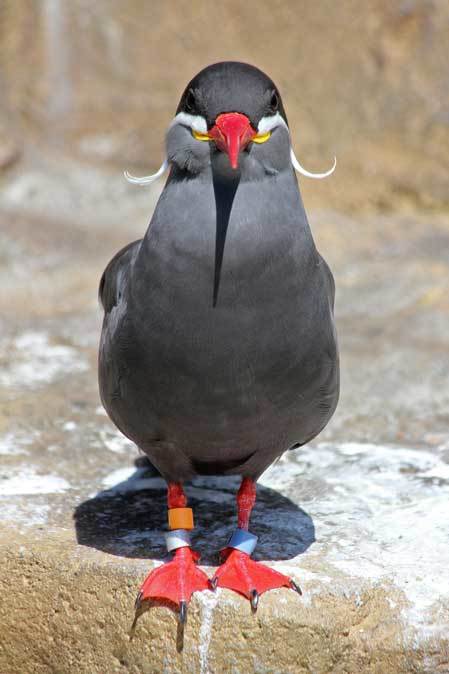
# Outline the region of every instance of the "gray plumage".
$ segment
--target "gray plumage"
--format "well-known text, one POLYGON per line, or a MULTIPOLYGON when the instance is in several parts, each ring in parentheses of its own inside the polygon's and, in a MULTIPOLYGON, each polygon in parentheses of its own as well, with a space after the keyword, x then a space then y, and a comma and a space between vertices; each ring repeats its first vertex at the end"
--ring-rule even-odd
MULTIPOLYGON (((144 238, 127 246, 110 261, 100 283, 100 297, 105 311, 99 358, 99 379, 102 402, 113 422, 149 456, 166 480, 182 481, 198 474, 238 474, 256 479, 284 450, 308 442, 322 430, 336 409, 339 385, 338 355, 333 315, 334 283, 330 270, 315 248, 289 155, 290 141, 286 127, 275 127, 269 141, 260 145, 252 143, 241 153, 239 170, 230 169, 228 158, 212 144, 194 140, 191 129, 177 124, 167 134, 167 155, 172 169, 144 238)), ((212 124, 214 115, 232 109, 248 115, 254 125, 270 111, 275 85, 257 69, 228 62, 211 67, 199 74, 187 89, 177 111, 201 114, 212 124), (215 67, 222 89, 209 86, 215 67), (244 102, 238 109, 239 91, 245 90, 244 102), (204 111, 208 107, 213 110, 212 118, 204 111), (254 81, 254 96, 248 96, 254 81), (232 108, 227 105, 232 90, 232 108), (192 111, 192 99, 199 109, 192 111)))

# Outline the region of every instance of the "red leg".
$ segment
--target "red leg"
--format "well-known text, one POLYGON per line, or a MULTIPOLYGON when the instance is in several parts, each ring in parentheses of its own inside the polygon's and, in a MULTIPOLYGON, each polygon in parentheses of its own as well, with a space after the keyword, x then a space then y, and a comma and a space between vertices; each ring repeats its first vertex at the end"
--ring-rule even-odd
POLYGON ((252 510, 255 504, 256 498, 256 483, 252 480, 248 478, 243 478, 237 495, 238 525, 239 528, 247 530, 249 529, 249 522, 252 510))
MULTIPOLYGON (((223 552, 225 560, 217 570, 211 582, 212 587, 225 587, 235 591, 250 599, 253 610, 257 609, 259 595, 268 590, 281 587, 291 588, 301 593, 300 588, 288 577, 263 564, 253 561, 247 553, 233 548, 226 548, 223 552)), ((256 498, 256 485, 254 481, 244 477, 237 495, 238 519, 238 528, 248 530, 250 517, 256 498)))
POLYGON ((181 483, 169 482, 167 488, 167 504, 169 509, 171 508, 186 507, 187 503, 187 499, 186 497, 181 483))
MULTIPOLYGON (((205 573, 195 565, 200 556, 188 546, 176 549, 172 560, 151 571, 142 585, 136 601, 136 609, 140 608, 141 604, 146 600, 159 601, 163 603, 167 601, 179 606, 180 612, 180 621, 185 622, 187 606, 193 592, 209 589, 209 580, 205 573)), ((181 483, 168 483, 168 508, 184 508, 188 503, 182 487, 181 483)))

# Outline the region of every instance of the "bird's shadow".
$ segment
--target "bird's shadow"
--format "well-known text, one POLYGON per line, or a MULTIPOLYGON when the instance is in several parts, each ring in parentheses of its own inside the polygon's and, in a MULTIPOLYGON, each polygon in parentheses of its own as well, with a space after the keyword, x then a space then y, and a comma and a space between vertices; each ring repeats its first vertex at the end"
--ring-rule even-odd
MULTIPOLYGON (((138 458, 135 473, 125 480, 81 503, 75 510, 74 517, 78 543, 115 555, 124 557, 162 560, 167 557, 163 533, 167 530, 166 484, 149 462, 138 458)), ((290 559, 305 551, 315 540, 315 530, 311 517, 293 502, 276 491, 258 484, 257 499, 251 518, 251 531, 260 538, 254 555, 255 560, 285 560, 290 559)), ((196 479, 186 486, 185 491, 195 516, 195 529, 193 535, 193 547, 201 553, 201 563, 208 565, 219 564, 218 553, 224 547, 233 529, 237 526, 235 498, 240 479, 208 476, 196 479)))

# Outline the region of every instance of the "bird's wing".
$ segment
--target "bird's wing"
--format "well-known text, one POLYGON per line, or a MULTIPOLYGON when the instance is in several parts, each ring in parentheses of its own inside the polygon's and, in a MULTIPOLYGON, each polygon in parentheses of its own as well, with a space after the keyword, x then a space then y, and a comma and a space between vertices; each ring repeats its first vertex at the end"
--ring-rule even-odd
POLYGON ((121 295, 122 287, 124 283, 129 265, 139 248, 142 240, 140 239, 127 245, 118 252, 110 261, 106 267, 101 278, 99 286, 99 299, 106 314, 110 312, 114 306, 118 305, 121 295))
POLYGON ((99 350, 99 381, 100 395, 104 406, 112 420, 123 433, 129 436, 123 419, 118 410, 118 405, 122 398, 123 374, 126 370, 126 353, 123 359, 123 349, 119 348, 123 340, 123 326, 127 322, 123 320, 126 316, 126 302, 127 286, 132 264, 140 248, 141 240, 130 243, 120 250, 110 261, 106 267, 101 278, 99 288, 99 299, 105 312, 99 350))
POLYGON ((335 282, 331 271, 327 263, 323 257, 318 253, 318 257, 319 265, 326 280, 327 286, 327 292, 331 307, 332 311, 334 310, 335 296, 335 282))
POLYGON ((307 426, 304 430, 304 436, 289 449, 295 449, 310 442, 326 426, 336 407, 339 395, 339 362, 334 321, 335 283, 331 270, 322 256, 317 251, 317 260, 318 270, 324 282, 324 299, 326 296, 329 313, 328 317, 322 325, 322 329, 319 336, 314 344, 314 350, 321 349, 319 373, 314 372, 312 385, 313 391, 312 403, 307 415, 307 426))

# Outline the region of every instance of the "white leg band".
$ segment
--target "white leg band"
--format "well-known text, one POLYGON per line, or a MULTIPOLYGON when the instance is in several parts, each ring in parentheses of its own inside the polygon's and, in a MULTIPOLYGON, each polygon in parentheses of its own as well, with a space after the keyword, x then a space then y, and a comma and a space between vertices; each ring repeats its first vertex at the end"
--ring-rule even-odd
POLYGON ((228 542, 226 547, 230 547, 241 551, 249 555, 251 555, 257 545, 258 537, 251 533, 246 530, 240 529, 236 529, 231 536, 228 542))
POLYGON ((166 546, 168 551, 171 552, 179 548, 191 546, 190 531, 183 529, 175 529, 177 530, 172 530, 165 533, 166 546))

